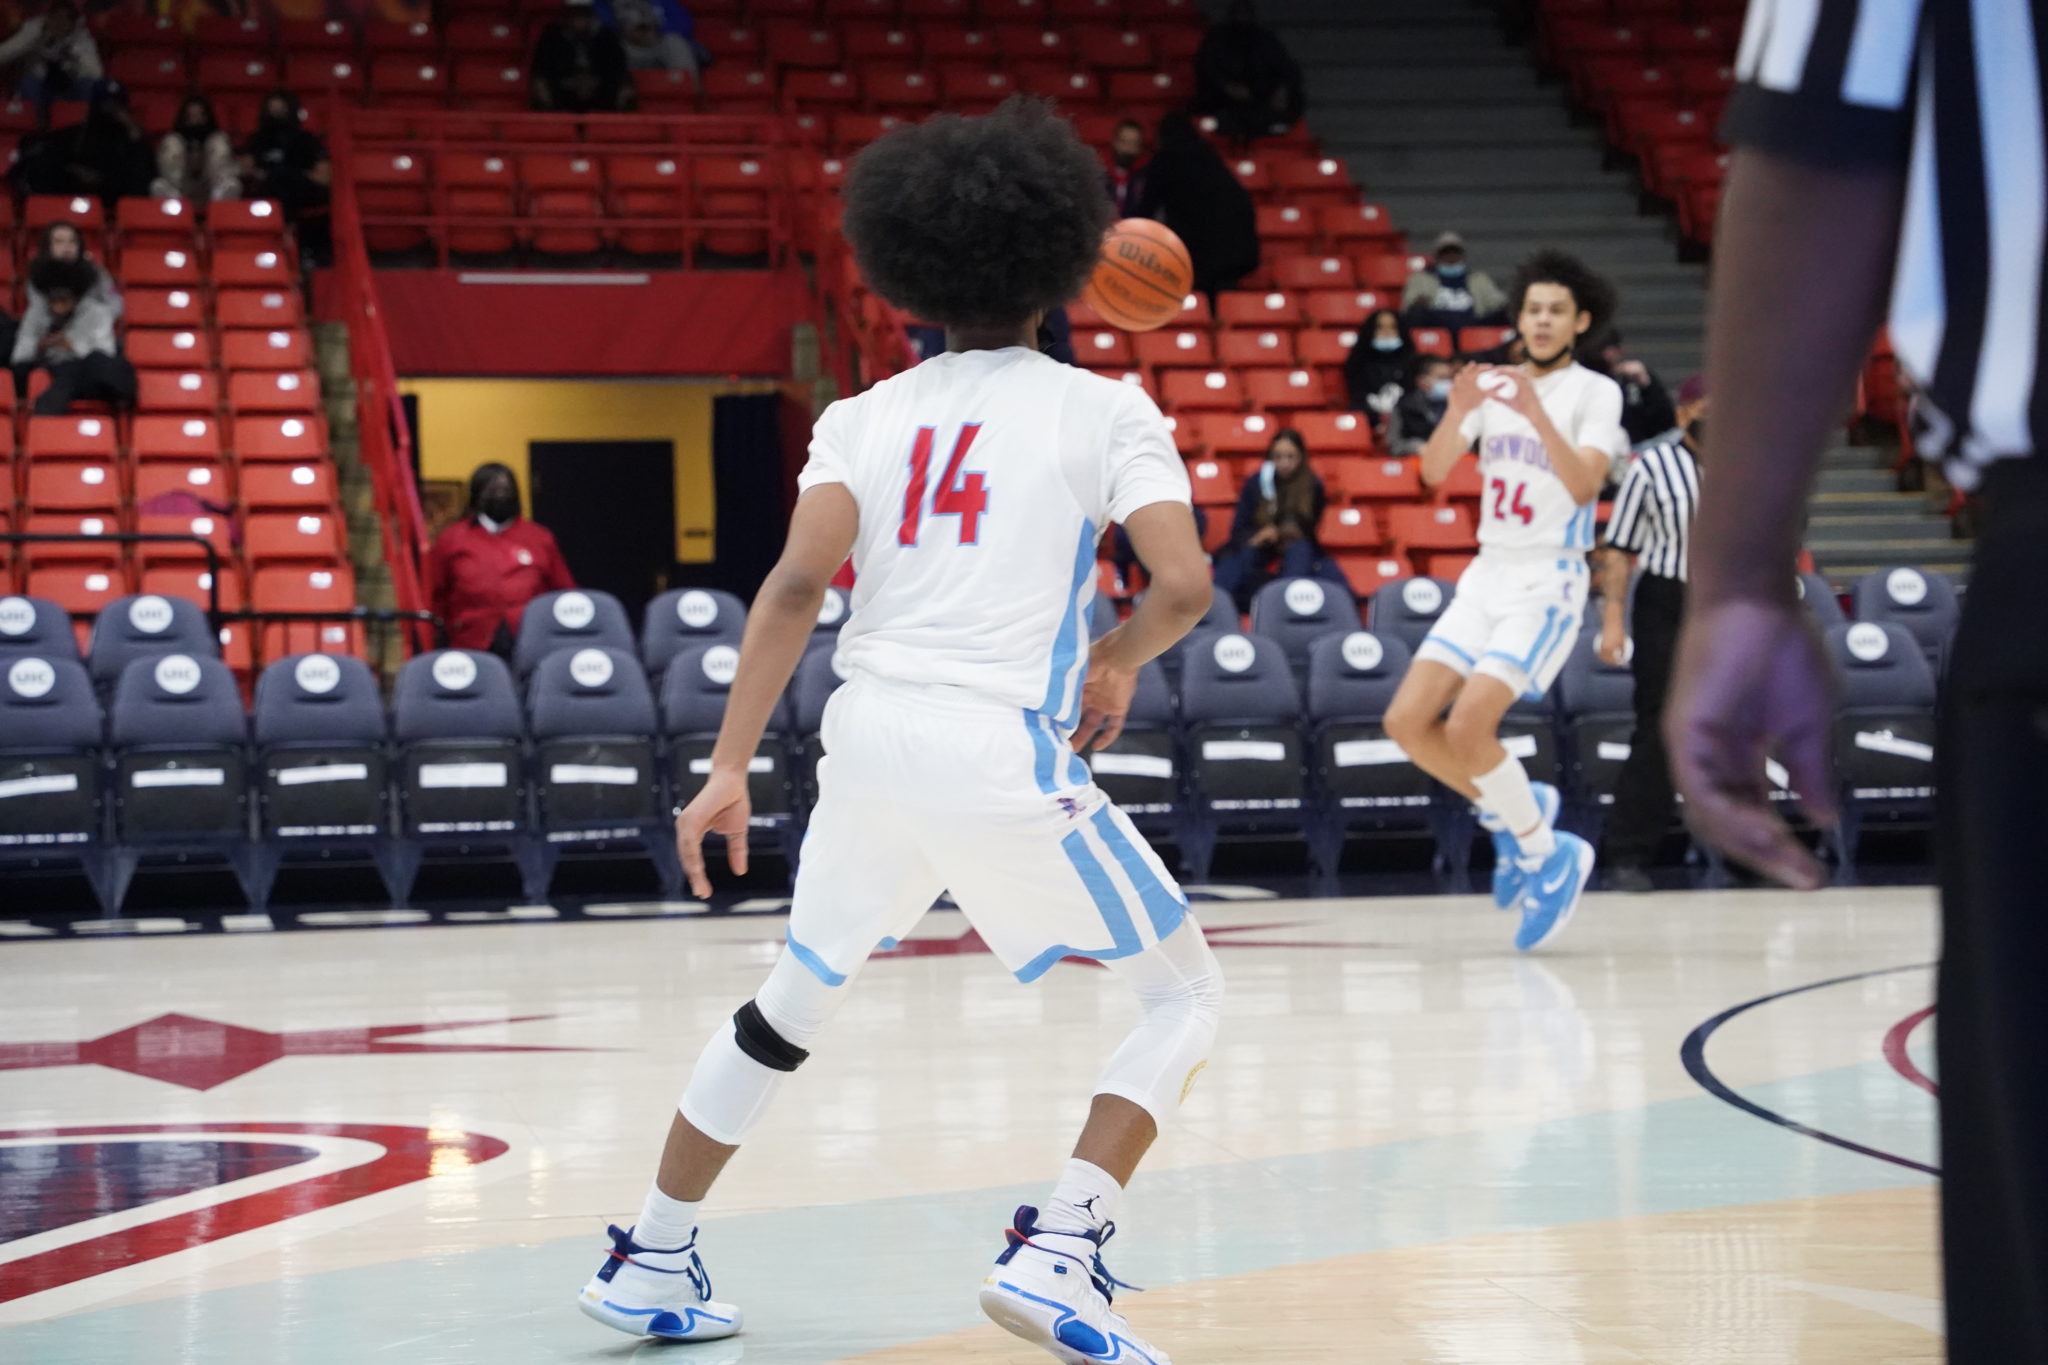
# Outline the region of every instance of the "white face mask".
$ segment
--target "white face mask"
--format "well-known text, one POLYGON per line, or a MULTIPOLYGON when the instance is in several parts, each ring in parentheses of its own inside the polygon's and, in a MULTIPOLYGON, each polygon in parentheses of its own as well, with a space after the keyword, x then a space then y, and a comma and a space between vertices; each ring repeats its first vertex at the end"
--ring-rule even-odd
POLYGON ((1388 337, 1382 336, 1377 336, 1372 339, 1372 346, 1374 350, 1382 352, 1392 352, 1400 349, 1402 344, 1399 336, 1388 337))

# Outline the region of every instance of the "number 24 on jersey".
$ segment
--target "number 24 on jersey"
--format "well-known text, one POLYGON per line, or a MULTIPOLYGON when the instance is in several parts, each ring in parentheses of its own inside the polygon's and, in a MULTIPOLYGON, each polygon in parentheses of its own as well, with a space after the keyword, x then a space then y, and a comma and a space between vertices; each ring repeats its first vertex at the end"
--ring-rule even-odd
MULTIPOLYGON (((979 423, 962 425, 936 487, 930 490, 930 515, 959 517, 958 544, 977 545, 980 520, 988 505, 984 471, 961 472, 963 463, 982 427, 979 423)), ((918 431, 909 460, 909 475, 898 539, 901 547, 919 546, 937 429, 923 426, 918 431)))
POLYGON ((1525 526, 1533 523, 1534 511, 1526 501, 1528 487, 1526 483, 1517 482, 1513 485, 1512 502, 1509 497, 1509 484, 1505 479, 1496 478, 1489 480, 1489 491, 1491 495, 1491 514, 1493 518, 1504 521, 1517 519, 1525 526))

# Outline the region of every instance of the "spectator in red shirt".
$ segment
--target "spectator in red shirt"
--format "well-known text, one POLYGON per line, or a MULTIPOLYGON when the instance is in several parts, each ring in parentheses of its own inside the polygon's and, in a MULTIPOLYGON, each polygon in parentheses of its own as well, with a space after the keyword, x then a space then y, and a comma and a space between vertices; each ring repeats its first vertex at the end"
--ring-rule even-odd
POLYGON ((448 624, 451 646, 510 655, 523 609, 538 594, 575 587, 552 533, 522 516, 517 478, 509 467, 495 462, 482 465, 471 475, 469 507, 462 518, 444 528, 433 544, 427 565, 430 608, 448 624))

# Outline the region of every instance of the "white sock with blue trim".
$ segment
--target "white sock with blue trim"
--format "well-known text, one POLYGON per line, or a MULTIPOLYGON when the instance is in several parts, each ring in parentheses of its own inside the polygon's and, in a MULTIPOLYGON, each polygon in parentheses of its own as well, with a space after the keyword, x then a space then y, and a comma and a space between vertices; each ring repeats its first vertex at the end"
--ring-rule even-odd
POLYGON ((1521 762, 1512 754, 1507 754, 1496 768, 1472 779, 1480 794, 1481 802, 1515 837, 1521 856, 1519 860, 1525 868, 1540 865, 1555 849, 1554 834, 1543 818, 1541 809, 1521 762))
POLYGON ((1122 1185, 1100 1167, 1079 1158, 1070 1158, 1052 1196, 1040 1213, 1037 1226, 1042 1230, 1052 1232, 1085 1233, 1095 1231, 1113 1219, 1123 1193, 1122 1185))
POLYGON ((651 1186, 632 1234, 635 1244, 650 1251, 675 1251, 688 1245, 697 1228, 700 1203, 678 1200, 663 1193, 657 1184, 651 1186))

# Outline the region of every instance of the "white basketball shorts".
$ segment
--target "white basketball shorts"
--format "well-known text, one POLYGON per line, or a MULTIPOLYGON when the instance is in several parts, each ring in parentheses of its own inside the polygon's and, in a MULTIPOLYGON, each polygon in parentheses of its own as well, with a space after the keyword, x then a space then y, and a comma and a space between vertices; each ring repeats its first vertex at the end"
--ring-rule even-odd
POLYGON ((891 947, 914 927, 940 894, 948 891, 987 946, 1021 981, 1033 980, 1066 955, 1107 961, 1143 952, 1171 934, 1186 916, 1186 898, 1151 848, 1099 789, 1050 718, 952 687, 915 685, 858 673, 833 695, 824 713, 820 795, 804 838, 788 933, 790 951, 827 985, 841 985, 878 948, 891 947))
POLYGON ((1483 550, 1460 577, 1452 600, 1414 655, 1442 664, 1465 676, 1483 674, 1501 681, 1523 700, 1536 700, 1547 693, 1570 654, 1580 630, 1590 587, 1590 570, 1584 553, 1574 551, 1491 553, 1483 550))

